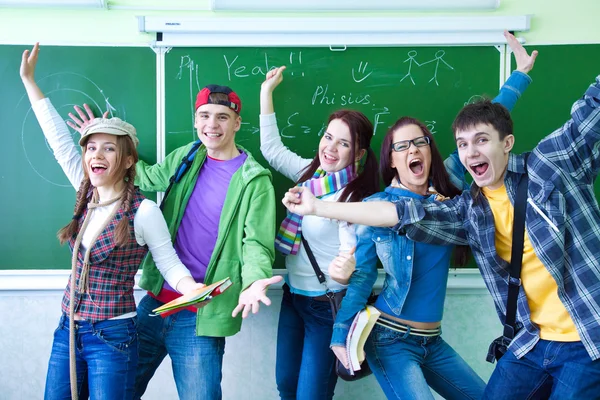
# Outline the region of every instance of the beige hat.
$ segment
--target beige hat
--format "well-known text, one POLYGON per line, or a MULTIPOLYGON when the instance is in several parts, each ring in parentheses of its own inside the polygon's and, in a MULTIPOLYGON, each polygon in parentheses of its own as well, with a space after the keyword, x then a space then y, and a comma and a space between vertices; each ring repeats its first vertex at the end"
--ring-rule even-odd
POLYGON ((83 146, 85 142, 85 138, 96 133, 102 133, 120 136, 128 135, 132 140, 135 147, 137 147, 139 143, 137 136, 135 127, 117 117, 111 118, 95 118, 84 128, 81 134, 81 138, 78 143, 83 146))

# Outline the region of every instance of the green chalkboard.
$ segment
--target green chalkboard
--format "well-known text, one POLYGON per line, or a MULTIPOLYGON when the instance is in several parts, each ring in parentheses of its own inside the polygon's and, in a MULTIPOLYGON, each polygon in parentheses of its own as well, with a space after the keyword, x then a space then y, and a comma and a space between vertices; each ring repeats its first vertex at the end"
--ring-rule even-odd
MULTIPOLYGON (((305 157, 313 157, 330 113, 341 108, 356 109, 365 113, 377 127, 372 145, 378 155, 382 139, 388 127, 401 116, 413 116, 425 122, 434 133, 443 155, 448 154, 456 148, 450 128, 455 115, 465 104, 481 95, 494 96, 498 93, 500 54, 493 46, 483 47, 453 47, 349 48, 344 51, 333 51, 328 48, 174 48, 166 55, 165 68, 166 102, 166 148, 168 152, 195 139, 196 134, 193 128, 194 101, 198 90, 208 84, 221 84, 229 86, 240 95, 243 105, 242 115, 243 125, 235 140, 248 149, 264 165, 268 165, 260 153, 259 120, 259 90, 266 71, 276 66, 287 65, 284 82, 276 89, 274 99, 279 128, 285 144, 292 150, 305 157)), ((275 171, 274 183, 278 199, 292 185, 291 181, 275 171)), ((284 207, 278 207, 278 223, 284 218, 284 207)), ((274 267, 282 268, 279 259, 274 267)))
MULTIPOLYGON (((600 44, 592 45, 567 45, 535 46, 527 47, 528 52, 537 49, 539 53, 534 69, 530 72, 533 82, 513 112, 516 152, 528 151, 534 148, 540 140, 564 124, 570 117, 571 105, 583 95, 588 87, 600 73, 600 44)), ((595 189, 596 197, 600 198, 600 183, 596 182, 595 189)))
MULTIPOLYGON (((33 113, 19 76, 19 66, 24 46, 0 46, 0 80, 1 84, 0 115, 2 142, 0 149, 0 180, 1 184, 0 209, 2 213, 0 227, 0 269, 70 269, 70 252, 66 246, 61 248, 56 237, 56 232, 67 223, 73 211, 75 192, 52 155, 33 113)), ((42 46, 35 78, 42 89, 65 119, 74 104, 89 103, 97 111, 112 107, 113 114, 134 124, 140 137, 140 156, 149 161, 156 161, 156 55, 150 48, 100 47, 70 47, 42 46)), ((74 141, 78 134, 73 131, 74 141)))

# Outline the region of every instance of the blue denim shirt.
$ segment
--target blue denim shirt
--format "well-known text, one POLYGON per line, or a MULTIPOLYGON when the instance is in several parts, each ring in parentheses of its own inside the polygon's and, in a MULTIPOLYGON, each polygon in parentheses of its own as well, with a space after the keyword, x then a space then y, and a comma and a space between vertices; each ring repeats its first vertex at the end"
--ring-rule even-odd
MULTIPOLYGON (((377 256, 381 260, 386 272, 386 276, 381 294, 392 308, 399 313, 408 292, 412 275, 412 261, 414 253, 414 243, 403 236, 398 235, 389 228, 377 228, 361 226, 357 226, 357 232, 356 269, 349 282, 348 291, 344 298, 334 323, 331 346, 345 346, 346 338, 353 319, 357 312, 364 308, 378 274, 376 266, 377 256)), ((518 99, 531 82, 531 77, 515 70, 503 86, 499 94, 493 101, 504 105, 507 109, 512 110, 518 99)), ((457 150, 444 162, 454 184, 459 187, 468 188, 465 178, 465 170, 458 158, 457 150)), ((393 201, 386 188, 386 192, 377 193, 364 201, 380 200, 393 201)), ((424 198, 409 191, 404 194, 409 197, 424 198)), ((396 201, 401 197, 396 195, 396 201)))
MULTIPOLYGON (((526 217, 526 230, 537 256, 557 283, 559 297, 574 322, 582 342, 592 360, 600 360, 600 267, 598 253, 600 249, 600 209, 594 193, 594 182, 600 170, 600 75, 582 98, 574 103, 571 110, 571 119, 539 143, 527 157, 527 173, 529 177, 526 217)), ((466 244, 470 245, 487 287, 491 294, 501 321, 505 319, 509 264, 496 254, 494 218, 489 203, 474 183, 471 190, 445 202, 424 203, 412 200, 395 203, 400 221, 396 228, 405 232, 413 240, 439 244, 466 244)), ((530 311, 525 293, 521 286, 517 307, 517 333, 509 348, 519 358, 532 349, 539 340, 539 328, 530 320, 530 311)), ((524 156, 510 154, 504 181, 510 201, 514 204, 515 193, 518 180, 525 171, 524 156)))
MULTIPOLYGON (((355 255, 357 262, 356 270, 352 276, 349 287, 336 321, 332 338, 331 345, 344 345, 349 327, 352 321, 352 314, 348 320, 340 321, 340 313, 346 313, 350 310, 359 310, 364 307, 378 275, 377 268, 377 258, 380 259, 386 273, 382 291, 380 295, 395 314, 400 314, 409 291, 412 279, 415 246, 415 242, 402 235, 397 234, 392 228, 382 228, 356 225, 357 245, 355 255)), ((433 201, 435 195, 423 196, 402 188, 387 187, 384 192, 376 193, 363 201, 385 201, 396 202, 403 198, 415 198, 421 200, 433 201)), ((439 246, 441 251, 444 246, 439 246)))

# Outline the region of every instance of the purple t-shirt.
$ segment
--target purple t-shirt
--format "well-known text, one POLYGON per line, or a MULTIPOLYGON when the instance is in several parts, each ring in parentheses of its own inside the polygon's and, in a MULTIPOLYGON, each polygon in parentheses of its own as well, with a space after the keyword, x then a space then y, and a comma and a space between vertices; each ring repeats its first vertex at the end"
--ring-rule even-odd
MULTIPOLYGON (((218 230, 221 213, 232 175, 243 165, 248 156, 243 152, 238 156, 229 160, 218 160, 207 157, 200 171, 196 184, 185 209, 181 223, 178 230, 174 247, 183 264, 189 269, 196 282, 203 282, 216 242, 218 234, 218 230)), ((174 290, 165 282, 164 287, 169 290, 174 290)))

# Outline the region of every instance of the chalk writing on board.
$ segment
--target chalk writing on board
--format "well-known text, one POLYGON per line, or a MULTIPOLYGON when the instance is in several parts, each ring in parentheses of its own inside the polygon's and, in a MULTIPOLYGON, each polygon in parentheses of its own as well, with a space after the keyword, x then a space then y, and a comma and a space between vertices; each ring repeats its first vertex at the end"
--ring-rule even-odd
POLYGON ((266 76, 266 73, 276 68, 276 66, 269 66, 268 53, 264 53, 264 64, 255 65, 250 68, 250 66, 242 65, 238 62, 239 56, 236 55, 232 60, 228 60, 227 55, 223 55, 224 60, 227 70, 228 80, 232 82, 232 76, 239 78, 245 78, 258 75, 266 76))
POLYGON ((429 131, 433 134, 437 133, 436 128, 436 121, 434 120, 426 120, 425 123, 426 126, 429 131))
MULTIPOLYGON (((287 67, 295 66, 294 63, 294 55, 296 55, 296 59, 298 60, 298 64, 302 64, 302 51, 301 51, 297 53, 297 56, 295 52, 290 52, 289 63, 290 65, 287 67)), ((291 75, 294 76, 296 72, 297 71, 291 70, 291 75)), ((300 73, 302 77, 304 77, 304 73, 302 70, 300 73)))
POLYGON ((369 77, 373 72, 374 71, 371 71, 367 73, 368 62, 364 62, 364 64, 361 60, 357 69, 358 73, 357 71, 356 73, 354 68, 352 68, 352 76, 353 80, 357 83, 359 83, 363 81, 369 77))
POLYGON ((435 69, 434 76, 428 81, 430 82, 435 81, 436 85, 439 86, 438 82, 437 77, 440 61, 444 63, 449 69, 454 70, 454 68, 443 59, 444 54, 445 56, 445 52, 444 50, 440 50, 435 53, 435 58, 426 62, 425 62, 420 65, 425 65, 430 63, 435 62, 435 69))
POLYGON ((292 123, 292 119, 300 113, 296 112, 287 117, 286 124, 280 131, 280 133, 282 137, 291 138, 295 138, 295 135, 290 135, 285 133, 285 132, 295 125, 292 123))
POLYGON ((472 104, 477 102, 482 101, 486 99, 484 96, 478 95, 473 95, 464 103, 464 107, 465 106, 469 104, 472 104))
MULTIPOLYGON (((38 84, 57 110, 66 117, 67 112, 73 112, 73 105, 89 104, 101 111, 109 111, 109 117, 114 116, 116 109, 110 102, 109 98, 97 84, 86 76, 72 72, 58 72, 46 76, 38 80, 38 84), (59 92, 69 92, 75 102, 64 103, 60 101, 59 92), (93 87, 98 92, 86 92, 77 88, 79 81, 83 81, 80 85, 86 88, 93 87), (64 81, 69 82, 69 86, 64 85, 64 81), (68 79, 62 80, 67 75, 68 79), (51 90, 45 88, 56 88, 51 90)), ((33 170, 41 179, 53 185, 61 187, 71 187, 71 185, 63 183, 51 177, 52 173, 45 166, 50 160, 54 161, 54 156, 37 123, 34 131, 26 130, 27 123, 34 115, 30 106, 23 119, 21 126, 21 141, 25 159, 33 170), (43 137, 48 156, 32 155, 35 148, 39 148, 43 137)), ((69 128, 74 141, 78 144, 79 133, 69 128)), ((25 93, 17 103, 17 107, 26 97, 25 93)), ((126 111, 121 109, 121 117, 125 119, 126 111)))
POLYGON ((246 131, 253 135, 254 135, 260 132, 260 128, 256 126, 251 125, 249 122, 241 122, 241 126, 240 131, 246 131))
POLYGON ((382 121, 382 117, 383 117, 390 114, 388 107, 383 106, 385 107, 373 108, 373 111, 376 111, 373 121, 374 129, 373 135, 376 135, 377 131, 379 125, 382 125, 386 123, 382 121))
POLYGON ((367 105, 371 103, 370 94, 357 94, 347 93, 343 94, 338 98, 336 92, 330 93, 329 90, 329 86, 327 83, 325 86, 319 85, 316 87, 311 100, 311 105, 321 104, 347 106, 345 105, 367 105))

